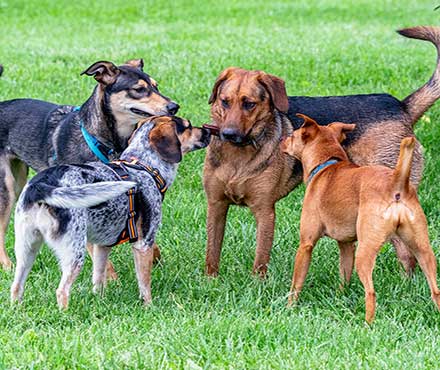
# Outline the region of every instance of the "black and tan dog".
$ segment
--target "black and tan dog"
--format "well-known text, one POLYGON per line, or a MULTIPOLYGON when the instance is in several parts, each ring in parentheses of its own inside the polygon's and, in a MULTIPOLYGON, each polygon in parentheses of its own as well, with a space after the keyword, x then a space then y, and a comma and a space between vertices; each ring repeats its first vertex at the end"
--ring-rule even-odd
MULTIPOLYGON (((303 113, 315 119, 323 126, 335 121, 356 123, 356 129, 348 135, 343 144, 351 160, 360 165, 370 165, 377 164, 392 167, 396 164, 401 140, 405 137, 413 135, 413 126, 422 115, 440 96, 440 62, 434 73, 425 85, 401 101, 387 94, 377 94, 331 97, 288 97, 283 80, 260 71, 250 71, 237 68, 229 68, 222 72, 216 82, 210 98, 212 123, 219 131, 219 138, 214 138, 208 148, 204 170, 204 185, 208 201, 206 271, 210 275, 216 275, 218 271, 226 218, 229 206, 235 204, 249 207, 257 220, 257 248, 253 269, 265 275, 273 242, 275 222, 275 203, 302 182, 301 163, 279 151, 280 138, 289 136, 301 123, 295 114, 303 113)), ((399 31, 403 36, 430 41, 440 49, 440 27, 415 27, 399 31)), ((417 186, 421 180, 423 163, 420 146, 417 142, 415 150, 411 180, 417 186)), ((398 255, 409 272, 414 266, 414 259, 406 247, 395 238, 398 255)))
POLYGON ((126 228, 128 215, 133 217, 133 212, 137 212, 138 218, 129 226, 133 228, 137 227, 139 239, 133 246, 136 272, 141 296, 146 303, 151 302, 151 271, 155 236, 161 222, 161 212, 164 192, 173 182, 176 175, 178 166, 184 154, 207 146, 210 140, 209 131, 191 126, 189 121, 176 117, 153 117, 145 122, 134 134, 129 145, 122 154, 120 160, 109 166, 100 162, 91 162, 80 165, 62 165, 49 168, 35 176, 24 189, 17 204, 15 216, 15 248, 17 263, 14 282, 11 289, 11 300, 21 300, 23 294, 25 281, 44 240, 54 251, 60 263, 62 277, 57 292, 57 300, 60 308, 67 308, 71 286, 81 270, 86 252, 86 242, 96 244, 94 255, 93 278, 94 290, 99 291, 105 284, 106 262, 112 246, 120 240, 119 236, 126 228), (125 194, 130 187, 135 195, 131 198, 125 194), (128 181, 120 181, 123 175, 128 176, 128 181), (125 169, 121 177, 117 171, 125 169))
POLYGON ((108 61, 96 62, 82 73, 94 77, 98 83, 89 99, 78 109, 72 106, 58 105, 48 102, 30 99, 16 99, 0 103, 0 264, 5 268, 11 268, 11 262, 5 250, 5 236, 13 203, 26 182, 29 166, 38 172, 54 165, 65 164, 79 164, 99 158, 117 159, 127 146, 127 142, 139 121, 145 117, 163 115, 174 115, 178 110, 179 106, 168 98, 160 93, 156 82, 144 72, 142 59, 128 61, 119 67, 108 61), (97 153, 92 152, 85 140, 94 140, 97 153))
POLYGON ((289 305, 297 300, 302 289, 310 264, 314 247, 320 238, 327 236, 336 240, 340 249, 340 274, 343 282, 349 283, 354 265, 365 290, 366 321, 372 323, 375 314, 376 298, 373 282, 373 271, 376 258, 383 244, 393 236, 397 236, 406 243, 416 257, 428 281, 433 301, 440 307, 440 293, 436 281, 437 263, 429 241, 426 217, 420 205, 415 187, 409 183, 412 158, 415 145, 415 137, 404 138, 400 146, 400 154, 395 170, 382 166, 358 166, 351 162, 340 144, 349 132, 354 131, 355 125, 336 122, 326 126, 320 126, 313 120, 306 116, 298 114, 304 121, 304 125, 281 143, 281 150, 302 162, 306 189, 301 216, 300 233, 300 244, 296 254, 294 271, 289 299, 289 305), (359 241, 355 255, 354 241, 359 241))

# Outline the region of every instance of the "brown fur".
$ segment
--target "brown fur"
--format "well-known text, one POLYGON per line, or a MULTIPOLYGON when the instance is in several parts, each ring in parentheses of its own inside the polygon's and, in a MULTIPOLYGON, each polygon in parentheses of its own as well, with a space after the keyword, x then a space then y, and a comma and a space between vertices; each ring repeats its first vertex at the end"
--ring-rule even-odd
POLYGON ((418 200, 415 187, 410 184, 409 179, 415 142, 415 137, 406 138, 401 142, 399 159, 395 170, 382 166, 369 166, 361 167, 350 162, 340 143, 346 132, 353 130, 355 125, 347 125, 336 123, 326 126, 321 126, 304 115, 305 125, 281 143, 282 151, 302 161, 304 173, 304 180, 307 184, 301 217, 300 234, 300 244, 296 257, 289 304, 298 299, 309 267, 313 248, 321 237, 328 236, 338 241, 341 250, 340 271, 342 280, 348 283, 354 265, 365 290, 366 310, 366 321, 371 323, 374 318, 376 301, 372 275, 376 257, 382 245, 393 236, 398 236, 407 244, 417 259, 428 281, 434 302, 440 307, 440 294, 436 280, 436 260, 429 243, 426 219, 418 200), (324 168, 311 177, 312 171, 319 165, 335 157, 339 162, 324 168), (355 259, 353 243, 357 239, 359 243, 355 259))

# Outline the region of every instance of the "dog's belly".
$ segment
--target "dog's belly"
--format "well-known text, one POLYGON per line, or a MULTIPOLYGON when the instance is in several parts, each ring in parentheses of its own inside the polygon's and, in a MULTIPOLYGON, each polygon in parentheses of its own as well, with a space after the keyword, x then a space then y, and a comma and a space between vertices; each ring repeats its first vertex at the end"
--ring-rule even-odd
POLYGON ((339 242, 353 242, 357 240, 356 229, 356 223, 350 223, 334 222, 325 225, 324 235, 329 237, 339 242))
POLYGON ((90 243, 97 244, 103 246, 111 245, 115 243, 127 224, 128 206, 125 201, 123 202, 112 201, 110 202, 106 202, 99 206, 93 207, 88 210, 88 225, 87 238, 90 243))

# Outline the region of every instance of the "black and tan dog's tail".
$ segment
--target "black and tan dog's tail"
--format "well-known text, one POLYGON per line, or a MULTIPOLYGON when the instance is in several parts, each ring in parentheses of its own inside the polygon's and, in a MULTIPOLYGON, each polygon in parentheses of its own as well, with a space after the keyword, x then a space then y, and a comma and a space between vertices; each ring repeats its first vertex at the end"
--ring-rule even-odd
POLYGON ((397 32, 405 37, 428 41, 429 41, 435 45, 437 49, 437 63, 435 71, 428 82, 403 100, 407 111, 411 119, 411 123, 414 125, 417 121, 440 97, 440 27, 428 26, 419 26, 398 30, 397 32))
POLYGON ((416 141, 415 137, 406 137, 401 141, 399 158, 395 169, 393 182, 394 184, 394 188, 393 190, 399 193, 403 193, 407 192, 409 185, 409 181, 414 150, 416 141))

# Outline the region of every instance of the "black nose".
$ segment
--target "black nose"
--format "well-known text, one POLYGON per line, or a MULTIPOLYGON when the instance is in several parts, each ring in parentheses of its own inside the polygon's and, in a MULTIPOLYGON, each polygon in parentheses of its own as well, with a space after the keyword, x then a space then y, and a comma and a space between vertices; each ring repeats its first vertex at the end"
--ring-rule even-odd
POLYGON ((180 107, 177 103, 173 102, 171 102, 167 104, 166 108, 169 114, 174 115, 177 113, 180 107))
POLYGON ((242 141, 242 137, 237 129, 231 128, 227 128, 220 131, 220 137, 222 140, 229 141, 236 143, 241 143, 242 141))
POLYGON ((211 137, 211 133, 208 129, 202 128, 202 134, 201 141, 204 143, 209 144, 211 137))

